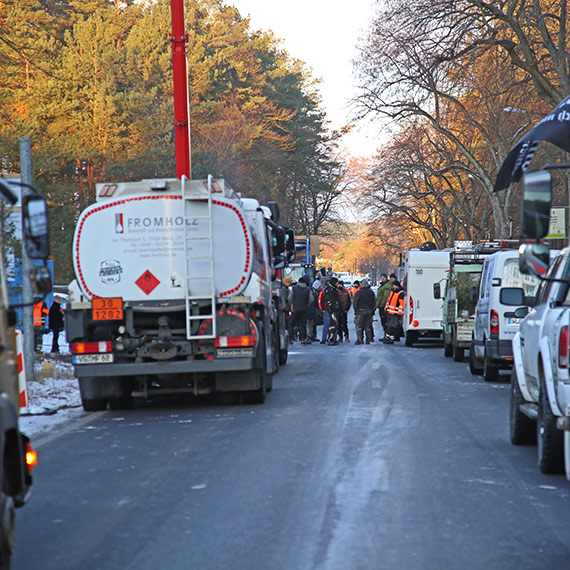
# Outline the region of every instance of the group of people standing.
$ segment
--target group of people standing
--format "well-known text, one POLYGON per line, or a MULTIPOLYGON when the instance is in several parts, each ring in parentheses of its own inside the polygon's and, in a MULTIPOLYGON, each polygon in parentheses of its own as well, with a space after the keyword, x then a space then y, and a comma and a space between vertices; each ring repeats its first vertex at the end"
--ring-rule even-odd
POLYGON ((333 276, 322 267, 317 277, 311 285, 308 276, 302 276, 296 284, 291 284, 291 280, 287 278, 283 280, 284 285, 291 288, 285 292, 287 297, 286 308, 290 311, 289 332, 291 340, 298 338, 303 345, 319 341, 317 334, 317 327, 322 324, 321 344, 335 345, 344 340, 349 343, 347 314, 351 306, 351 298, 343 283, 333 276))
POLYGON ((304 345, 319 341, 317 334, 317 326, 322 325, 321 344, 336 345, 342 342, 350 342, 348 326, 348 313, 352 305, 355 314, 356 336, 355 345, 369 344, 374 340, 373 319, 374 312, 378 309, 384 333, 380 341, 390 345, 402 337, 402 319, 404 303, 404 292, 394 273, 389 276, 383 273, 380 278, 380 285, 375 296, 368 280, 355 281, 350 293, 341 281, 322 267, 316 279, 312 284, 307 276, 302 276, 296 284, 292 284, 290 279, 283 279, 287 308, 290 312, 289 331, 291 342, 297 338, 304 345))

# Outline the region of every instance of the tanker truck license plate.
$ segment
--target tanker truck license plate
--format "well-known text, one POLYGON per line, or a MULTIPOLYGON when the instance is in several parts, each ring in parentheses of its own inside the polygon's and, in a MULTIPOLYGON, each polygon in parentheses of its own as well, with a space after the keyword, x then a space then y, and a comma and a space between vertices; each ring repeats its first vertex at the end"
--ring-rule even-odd
POLYGON ((92 320, 123 320, 123 303, 122 298, 92 298, 92 320))

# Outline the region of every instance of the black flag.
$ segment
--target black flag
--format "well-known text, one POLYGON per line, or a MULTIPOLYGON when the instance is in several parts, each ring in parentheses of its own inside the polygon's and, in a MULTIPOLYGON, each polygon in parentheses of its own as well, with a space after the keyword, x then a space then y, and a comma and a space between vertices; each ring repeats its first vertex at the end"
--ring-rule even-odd
POLYGON ((505 190, 511 183, 519 181, 526 170, 533 156, 540 141, 547 141, 559 147, 567 152, 570 152, 570 97, 567 97, 548 115, 541 120, 535 127, 524 136, 508 154, 497 175, 493 191, 505 190))

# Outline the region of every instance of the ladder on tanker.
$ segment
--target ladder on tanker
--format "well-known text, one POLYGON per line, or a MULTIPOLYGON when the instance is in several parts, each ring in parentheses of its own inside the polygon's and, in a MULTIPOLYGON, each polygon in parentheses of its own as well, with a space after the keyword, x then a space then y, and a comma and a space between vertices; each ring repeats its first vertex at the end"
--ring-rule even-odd
POLYGON ((211 174, 208 178, 207 187, 200 182, 201 188, 197 188, 195 184, 183 178, 182 183, 182 195, 184 218, 184 245, 186 266, 185 281, 186 326, 188 339, 214 339, 217 335, 217 330, 215 314, 216 308, 216 296, 214 274, 214 254, 212 208, 212 179, 211 174), (196 322, 203 322, 197 329, 196 322), (212 324, 208 331, 208 322, 212 324))

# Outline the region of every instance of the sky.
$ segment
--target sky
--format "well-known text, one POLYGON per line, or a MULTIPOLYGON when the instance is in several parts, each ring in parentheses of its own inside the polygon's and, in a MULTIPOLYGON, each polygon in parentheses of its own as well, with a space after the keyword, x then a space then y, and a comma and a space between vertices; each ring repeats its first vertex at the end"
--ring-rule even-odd
MULTIPOLYGON (((282 45, 291 56, 305 62, 313 72, 313 77, 322 79, 320 90, 325 111, 333 129, 338 129, 349 121, 348 99, 355 94, 355 79, 352 74, 352 61, 357 55, 356 46, 360 37, 364 36, 373 13, 375 0, 289 0, 285 3, 279 3, 269 0, 226 0, 226 4, 234 4, 243 16, 250 16, 252 29, 272 30, 277 38, 283 40, 282 45)), ((346 136, 344 141, 351 153, 356 156, 366 156, 373 153, 377 144, 375 131, 368 126, 346 136)))

